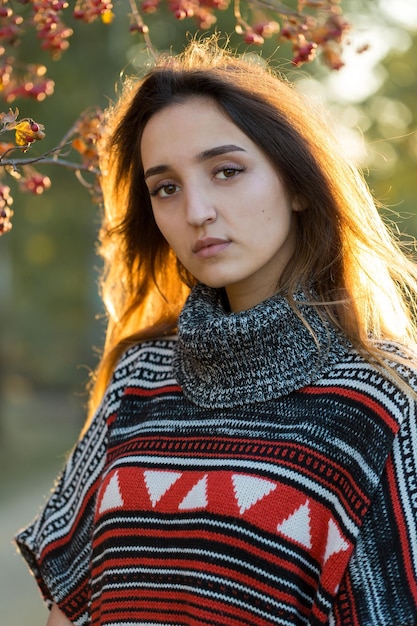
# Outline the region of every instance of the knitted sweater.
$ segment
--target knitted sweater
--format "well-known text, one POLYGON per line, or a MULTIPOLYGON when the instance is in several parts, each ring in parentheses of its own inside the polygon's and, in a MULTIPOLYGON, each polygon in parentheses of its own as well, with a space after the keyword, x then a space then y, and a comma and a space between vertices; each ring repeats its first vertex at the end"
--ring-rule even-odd
MULTIPOLYGON (((415 400, 361 358, 341 335, 298 295, 299 309, 316 335, 315 340, 282 296, 276 296, 247 312, 225 314, 216 291, 197 285, 184 307, 177 337, 145 342, 129 349, 120 360, 104 398, 85 436, 78 442, 44 510, 27 529, 18 534, 17 543, 35 575, 47 602, 55 601, 76 626, 171 625, 266 626, 270 625, 407 626, 417 625, 417 429, 415 400)), ((396 366, 400 374, 417 389, 416 369, 396 366)))

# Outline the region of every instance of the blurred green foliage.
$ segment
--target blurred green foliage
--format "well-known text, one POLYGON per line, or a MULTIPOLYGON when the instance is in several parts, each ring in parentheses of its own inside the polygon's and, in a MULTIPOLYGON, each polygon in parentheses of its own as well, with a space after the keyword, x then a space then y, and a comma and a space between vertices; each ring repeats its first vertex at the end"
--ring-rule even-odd
POLYGON ((417 34, 414 33, 411 46, 404 53, 390 52, 382 64, 385 71, 385 79, 382 87, 364 103, 362 109, 369 122, 365 135, 368 146, 369 158, 369 182, 376 196, 393 211, 399 230, 413 236, 417 235, 417 111, 417 34))
MULTIPOLYGON (((52 179, 52 188, 40 196, 24 194, 14 190, 14 229, 0 241, 0 280, 3 284, 0 308, 1 328, 1 348, 3 388, 7 392, 23 383, 37 386, 81 388, 87 377, 86 370, 77 369, 78 364, 94 365, 93 344, 101 342, 99 325, 94 318, 100 311, 96 282, 94 245, 98 220, 98 208, 92 204, 88 191, 80 185, 73 173, 58 167, 48 166, 40 169, 52 179)), ((35 154, 54 147, 76 120, 81 111, 92 105, 106 106, 109 95, 114 94, 114 85, 120 69, 120 60, 111 54, 111 31, 100 24, 89 27, 81 25, 75 29, 71 48, 59 62, 49 63, 49 74, 55 81, 55 94, 41 103, 23 101, 12 104, 19 107, 22 116, 32 117, 45 125, 48 132, 43 144, 29 154, 35 154)), ((18 52, 23 57, 31 54, 34 61, 45 62, 46 58, 33 47, 34 52, 28 50, 26 42, 18 52)))

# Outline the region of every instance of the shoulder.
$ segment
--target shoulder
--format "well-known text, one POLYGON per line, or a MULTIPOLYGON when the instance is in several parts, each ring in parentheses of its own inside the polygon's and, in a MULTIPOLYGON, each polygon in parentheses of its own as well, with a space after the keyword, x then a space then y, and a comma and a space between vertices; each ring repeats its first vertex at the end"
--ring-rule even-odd
POLYGON ((177 341, 175 335, 170 337, 148 340, 130 346, 122 355, 118 362, 113 375, 111 386, 117 388, 136 383, 137 384, 141 381, 149 381, 155 378, 159 379, 165 375, 171 378, 172 374, 172 364, 175 346, 177 341))
POLYGON ((348 349, 340 360, 334 367, 335 376, 343 372, 348 379, 350 376, 354 379, 361 378, 375 382, 389 380, 394 384, 401 382, 395 378, 399 377, 411 390, 417 391, 417 353, 413 349, 409 349, 398 343, 392 342, 376 342, 375 346, 380 358, 379 362, 376 358, 361 353, 352 347, 348 349))
POLYGON ((381 362, 377 362, 361 354, 352 348, 344 356, 323 379, 317 382, 319 387, 331 386, 340 389, 351 396, 360 396, 370 407, 370 401, 383 406, 401 422, 407 412, 416 405, 417 397, 417 355, 411 350, 405 349, 402 345, 391 342, 378 343, 378 348, 381 355, 381 362))
POLYGON ((131 371, 136 368, 138 363, 144 363, 148 362, 165 364, 171 361, 177 340, 177 336, 170 336, 168 337, 142 341, 130 346, 121 356, 115 369, 115 373, 119 373, 123 370, 127 371, 131 371))

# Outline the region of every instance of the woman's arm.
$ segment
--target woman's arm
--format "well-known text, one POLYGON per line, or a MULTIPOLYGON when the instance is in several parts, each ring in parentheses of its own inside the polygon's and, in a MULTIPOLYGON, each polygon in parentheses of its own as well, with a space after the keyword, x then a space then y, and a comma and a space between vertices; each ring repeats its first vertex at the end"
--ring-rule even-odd
POLYGON ((47 626, 73 626, 73 625, 55 603, 53 605, 47 622, 47 626))

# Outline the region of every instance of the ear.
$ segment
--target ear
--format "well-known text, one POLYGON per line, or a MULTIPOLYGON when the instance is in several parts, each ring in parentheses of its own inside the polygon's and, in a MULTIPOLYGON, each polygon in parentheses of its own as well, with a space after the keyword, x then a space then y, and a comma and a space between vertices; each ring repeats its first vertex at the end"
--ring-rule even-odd
POLYGON ((293 196, 292 203, 292 210, 295 212, 301 212, 308 208, 308 202, 306 198, 300 194, 296 194, 293 196))

